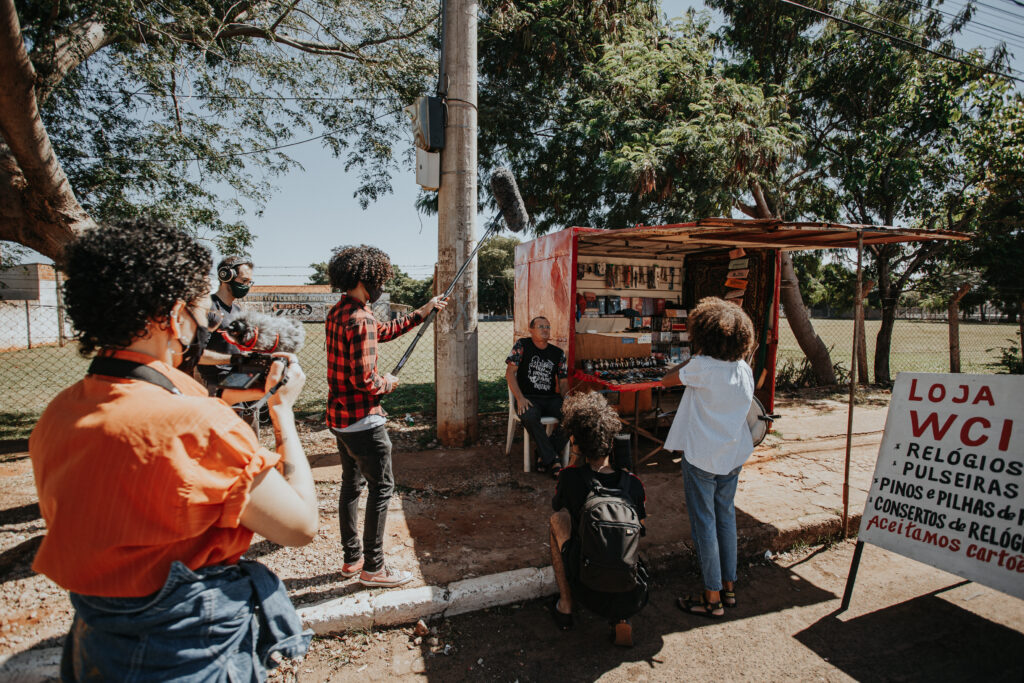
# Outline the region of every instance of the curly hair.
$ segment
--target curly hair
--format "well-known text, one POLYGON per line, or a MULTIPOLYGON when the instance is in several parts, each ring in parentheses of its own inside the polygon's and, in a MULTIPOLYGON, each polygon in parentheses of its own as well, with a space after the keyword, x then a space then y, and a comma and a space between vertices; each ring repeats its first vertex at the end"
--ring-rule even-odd
POLYGON ((366 245, 339 247, 328 265, 328 274, 331 287, 334 291, 348 291, 356 287, 361 280, 368 289, 382 286, 393 277, 393 270, 389 257, 382 250, 366 245))
POLYGON ((562 407, 562 426, 572 437, 580 452, 590 462, 598 461, 611 453, 615 434, 620 430, 620 423, 616 410, 610 406, 602 395, 596 392, 574 392, 567 396, 562 407))
POLYGON ((700 300, 697 305, 689 313, 687 326, 694 354, 699 354, 726 361, 735 361, 744 358, 755 346, 755 335, 752 321, 740 306, 716 297, 708 297, 700 300))
POLYGON ((210 252, 184 231, 164 223, 143 219, 135 219, 108 224, 84 233, 66 247, 64 255, 67 278, 64 288, 66 310, 74 324, 80 355, 87 356, 102 348, 123 348, 142 336, 151 320, 167 316, 177 301, 190 302, 210 292, 209 275, 212 263, 210 252))

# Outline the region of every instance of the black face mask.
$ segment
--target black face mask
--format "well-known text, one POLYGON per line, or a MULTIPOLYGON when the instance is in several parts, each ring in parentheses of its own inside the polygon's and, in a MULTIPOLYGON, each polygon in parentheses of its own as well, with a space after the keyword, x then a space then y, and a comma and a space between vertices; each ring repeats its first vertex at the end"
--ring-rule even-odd
POLYGON ((247 295, 250 289, 250 285, 244 285, 234 281, 228 283, 233 297, 238 299, 243 298, 247 295))
POLYGON ((191 342, 184 348, 178 369, 187 374, 191 375, 197 365, 207 346, 211 336, 210 330, 206 327, 199 325, 192 313, 188 311, 189 316, 191 317, 196 325, 197 330, 191 342))
POLYGON ((368 296, 368 303, 373 304, 382 296, 383 292, 383 287, 378 286, 374 288, 367 290, 368 296))

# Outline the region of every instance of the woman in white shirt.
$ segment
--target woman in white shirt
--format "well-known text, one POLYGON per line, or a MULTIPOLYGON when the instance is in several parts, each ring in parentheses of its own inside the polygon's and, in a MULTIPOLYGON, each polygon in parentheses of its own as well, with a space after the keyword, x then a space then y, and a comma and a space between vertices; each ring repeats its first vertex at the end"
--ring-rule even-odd
POLYGON ((686 362, 672 369, 661 381, 665 387, 685 385, 686 389, 665 443, 665 449, 682 452, 682 472, 691 530, 700 561, 704 590, 700 596, 683 596, 676 603, 685 612, 715 618, 724 616, 724 607, 736 607, 735 589, 737 554, 737 542, 734 499, 739 472, 753 450, 752 440, 746 421, 754 390, 753 373, 745 358, 755 345, 754 327, 748 315, 737 305, 718 298, 704 298, 688 315, 688 330, 694 355, 686 362))

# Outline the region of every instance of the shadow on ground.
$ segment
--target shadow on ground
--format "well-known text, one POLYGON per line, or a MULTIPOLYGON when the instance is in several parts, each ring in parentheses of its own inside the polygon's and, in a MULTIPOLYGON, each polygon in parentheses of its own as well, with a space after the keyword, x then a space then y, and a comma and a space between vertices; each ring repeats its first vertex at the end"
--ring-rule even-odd
MULTIPOLYGON (((537 600, 521 605, 493 609, 445 622, 442 641, 472 643, 472 647, 445 657, 430 654, 429 648, 422 649, 426 677, 433 680, 536 681, 593 681, 626 663, 633 666, 626 675, 631 681, 664 663, 665 639, 682 632, 712 627, 777 611, 824 602, 836 598, 834 594, 809 583, 791 570, 775 565, 741 568, 738 586, 752 585, 751 574, 756 572, 757 592, 741 593, 742 603, 722 621, 682 613, 674 604, 681 591, 699 589, 699 576, 694 573, 685 573, 677 566, 670 566, 654 573, 650 603, 632 619, 635 646, 630 649, 616 648, 609 643, 611 628, 608 622, 584 609, 576 609, 574 628, 561 632, 553 623, 546 600, 537 600), (502 615, 508 624, 496 630, 492 626, 495 614, 502 615)), ((677 680, 686 680, 685 672, 679 671, 677 680)), ((654 678, 661 680, 665 672, 662 668, 654 678)))
MULTIPOLYGON (((844 621, 840 615, 831 614, 795 635, 796 639, 854 679, 861 680, 877 679, 880 672, 885 672, 884 679, 906 681, 986 681, 990 683, 1024 680, 1024 634, 965 610, 939 597, 948 588, 844 621)), ((862 596, 860 600, 875 598, 884 600, 884 596, 862 596)))

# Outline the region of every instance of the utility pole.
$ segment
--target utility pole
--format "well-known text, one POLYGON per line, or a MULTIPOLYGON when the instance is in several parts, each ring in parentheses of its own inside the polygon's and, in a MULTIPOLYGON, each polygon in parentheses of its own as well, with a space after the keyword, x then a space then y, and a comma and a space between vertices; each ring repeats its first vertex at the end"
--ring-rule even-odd
MULTIPOLYGON (((445 146, 441 153, 441 176, 438 201, 438 285, 451 282, 461 264, 467 260, 474 246, 477 197, 477 0, 447 0, 443 3, 445 27, 442 49, 442 81, 439 88, 447 95, 447 118, 445 146)), ((475 263, 470 265, 454 290, 448 308, 437 316, 435 328, 435 367, 438 440, 447 447, 468 445, 478 439, 478 361, 477 272, 475 263)))

